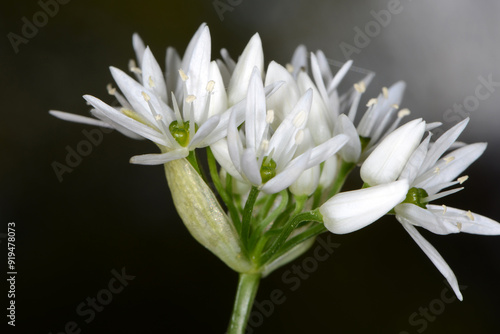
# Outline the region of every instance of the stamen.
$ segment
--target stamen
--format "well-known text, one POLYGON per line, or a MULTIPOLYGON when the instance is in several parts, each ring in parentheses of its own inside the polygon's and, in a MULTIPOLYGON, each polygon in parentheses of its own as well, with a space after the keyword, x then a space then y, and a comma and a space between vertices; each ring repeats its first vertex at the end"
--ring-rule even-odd
POLYGON ((455 158, 454 156, 451 156, 447 157, 443 158, 443 159, 446 163, 447 164, 454 160, 455 158))
POLYGON ((155 114, 155 118, 158 122, 159 121, 163 119, 162 115, 158 114, 156 116, 155 114))
POLYGON ((212 93, 215 85, 215 81, 212 80, 208 82, 207 85, 206 90, 211 93, 211 91, 212 93))
POLYGON ((377 104, 378 100, 375 98, 371 98, 366 105, 368 107, 372 106, 373 105, 377 104))
POLYGON ((385 99, 388 99, 389 95, 388 97, 388 89, 387 87, 383 87, 382 90, 383 95, 385 99))
POLYGON ((471 211, 470 210, 466 212, 466 216, 472 221, 476 220, 475 219, 471 211))
POLYGON ((462 229, 462 223, 461 222, 457 222, 457 227, 460 232, 462 229))
POLYGON ((148 82, 149 86, 152 88, 156 87, 155 86, 154 80, 153 82, 151 75, 150 77, 149 75, 148 82))
POLYGON ((294 72, 294 68, 292 64, 288 63, 285 65, 287 71, 290 73, 293 73, 294 72))
POLYGON ((365 81, 361 81, 358 83, 354 84, 354 87, 356 91, 360 93, 364 93, 366 90, 366 86, 364 82, 365 81))
POLYGON ((391 107, 397 110, 398 108, 399 110, 399 105, 397 104, 393 104, 391 107))
POLYGON ((438 174, 440 173, 440 168, 438 167, 436 167, 433 172, 433 173, 438 174))
POLYGON ((443 213, 441 214, 445 215, 447 211, 447 209, 446 205, 443 204, 442 206, 443 208, 443 213))
POLYGON ((302 110, 295 116, 292 122, 295 127, 297 128, 301 128, 304 124, 306 120, 307 116, 306 112, 302 110))
POLYGON ((463 176, 457 179, 457 181, 461 184, 462 184, 466 181, 467 181, 469 177, 470 176, 467 175, 463 176))
POLYGON ((266 116, 266 123, 269 124, 273 123, 274 119, 274 111, 272 110, 268 110, 266 116))
POLYGON ((259 155, 262 154, 268 150, 269 145, 269 141, 267 140, 262 140, 262 141, 260 145, 259 152, 260 150, 259 155))
POLYGON ((301 128, 300 130, 298 130, 295 136, 295 141, 296 145, 300 145, 303 142, 304 138, 304 132, 301 128))
POLYGON ((138 67, 137 66, 135 60, 131 59, 129 62, 129 70, 134 73, 138 74, 142 74, 142 70, 138 67))
POLYGON ((406 108, 399 110, 397 117, 398 115, 398 118, 402 118, 411 114, 410 110, 406 108))
POLYGON ((192 103, 196 98, 196 96, 192 95, 188 95, 185 100, 187 103, 192 103))
POLYGON ((113 87, 112 84, 108 84, 106 87, 108 94, 113 96, 114 95, 116 94, 116 88, 113 87))
POLYGON ((182 69, 179 69, 179 73, 182 80, 183 81, 187 81, 189 78, 186 74, 182 69))
POLYGON ((145 101, 148 102, 150 101, 150 96, 145 92, 141 92, 142 95, 145 101))

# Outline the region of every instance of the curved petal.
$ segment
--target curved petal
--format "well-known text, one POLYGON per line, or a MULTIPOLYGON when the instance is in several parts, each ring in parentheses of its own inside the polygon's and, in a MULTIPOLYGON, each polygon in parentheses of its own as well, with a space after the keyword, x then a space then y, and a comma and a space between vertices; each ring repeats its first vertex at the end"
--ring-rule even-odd
POLYGON ((455 275, 451 269, 442 257, 432 245, 426 240, 422 236, 416 229, 416 228, 409 223, 402 221, 400 221, 403 226, 413 239, 433 263, 436 267, 447 280, 450 285, 455 293, 458 299, 462 301, 463 297, 460 291, 457 280, 455 275))
POLYGON ((447 207, 445 213, 442 206, 432 205, 427 205, 428 209, 438 215, 442 215, 447 224, 453 225, 461 232, 482 235, 500 235, 500 223, 489 218, 478 214, 463 210, 450 207, 447 207))
POLYGON ((134 156, 130 159, 130 163, 136 164, 149 165, 156 165, 163 164, 170 161, 178 159, 187 157, 189 155, 189 151, 184 148, 182 149, 170 151, 166 153, 156 154, 146 154, 142 155, 134 156))

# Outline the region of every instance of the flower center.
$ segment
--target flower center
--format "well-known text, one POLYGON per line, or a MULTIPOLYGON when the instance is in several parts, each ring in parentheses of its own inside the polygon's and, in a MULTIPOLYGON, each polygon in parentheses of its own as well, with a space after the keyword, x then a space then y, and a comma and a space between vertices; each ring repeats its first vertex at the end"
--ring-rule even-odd
POLYGON ((426 209, 426 205, 429 203, 422 200, 428 197, 428 193, 423 189, 414 187, 409 190, 405 199, 402 203, 410 203, 418 206, 422 208, 426 209))
POLYGON ((189 137, 190 133, 189 128, 189 121, 179 123, 177 120, 176 120, 169 124, 169 130, 172 135, 174 138, 181 146, 186 147, 189 143, 189 137))
POLYGON ((260 174, 262 179, 262 183, 265 183, 271 179, 275 176, 276 176, 276 163, 273 159, 268 157, 269 156, 265 156, 260 170, 260 174))

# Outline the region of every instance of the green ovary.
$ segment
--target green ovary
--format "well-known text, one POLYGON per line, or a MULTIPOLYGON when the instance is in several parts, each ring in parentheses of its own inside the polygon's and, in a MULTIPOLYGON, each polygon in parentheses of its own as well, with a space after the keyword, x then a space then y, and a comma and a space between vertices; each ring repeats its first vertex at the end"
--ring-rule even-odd
POLYGON ((428 202, 424 202, 423 199, 427 197, 428 197, 428 193, 423 189, 414 187, 409 190, 405 199, 402 203, 410 203, 418 206, 425 209, 428 202))
POLYGON ((189 143, 190 132, 189 129, 189 121, 183 122, 184 123, 180 123, 177 121, 173 121, 169 126, 169 130, 172 135, 174 138, 181 146, 186 147, 189 143))
POLYGON ((262 183, 265 183, 271 179, 275 176, 276 176, 276 163, 273 159, 269 158, 267 156, 262 160, 264 160, 261 167, 260 172, 260 174, 262 179, 262 183))

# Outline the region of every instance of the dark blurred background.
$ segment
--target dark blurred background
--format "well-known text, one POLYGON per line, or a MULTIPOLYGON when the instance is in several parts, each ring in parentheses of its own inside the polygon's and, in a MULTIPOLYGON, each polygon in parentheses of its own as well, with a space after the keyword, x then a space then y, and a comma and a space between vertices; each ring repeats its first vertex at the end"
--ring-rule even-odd
MULTIPOLYGON (((125 69, 133 56, 131 34, 138 31, 163 66, 166 45, 174 46, 181 54, 200 23, 207 22, 211 30, 213 58, 225 46, 235 59, 255 32, 261 33, 266 61, 288 62, 296 45, 303 43, 312 51, 321 48, 330 59, 343 63, 349 55, 357 67, 378 73, 363 101, 378 93, 381 87, 402 79, 408 83, 403 106, 412 109, 412 116, 443 122, 446 129, 470 114, 472 121, 460 139, 467 142, 489 141, 487 152, 465 173, 470 175, 466 190, 443 200, 444 204, 470 210, 500 221, 500 158, 500 113, 500 3, 496 1, 448 0, 434 1, 388 0, 366 1, 260 1, 240 0, 193 1, 60 1, 57 11, 52 7, 53 16, 38 14, 50 0, 2 2, 0 16, 3 37, 0 49, 2 106, 0 184, 0 233, 7 233, 7 222, 16 222, 17 240, 16 324, 15 333, 78 333, 75 326, 83 333, 224 333, 228 322, 238 276, 191 238, 174 210, 161 167, 129 165, 130 156, 154 151, 150 142, 130 140, 117 133, 103 134, 103 142, 92 147, 92 152, 59 181, 53 168, 53 162, 65 163, 68 147, 74 149, 94 127, 64 122, 48 115, 49 108, 88 115, 88 109, 81 96, 88 93, 112 102, 104 87, 113 80, 108 70, 109 64, 125 69), (104 296, 114 270, 121 272, 135 276, 88 324, 76 310, 89 297, 104 296), (26 21, 41 23, 37 30, 23 30, 26 21)), ((500 333, 500 238, 469 235, 439 236, 422 232, 453 268, 463 289, 464 301, 443 302, 448 295, 443 277, 392 216, 354 234, 331 237, 340 247, 293 291, 284 277, 293 265, 286 266, 263 280, 256 301, 265 301, 274 289, 283 290, 286 300, 262 321, 256 315, 254 333, 500 333)), ((5 313, 7 286, 2 283, 0 304, 5 313)), ((6 259, 6 240, 1 238, 2 264, 6 259)), ((294 263, 302 265, 311 251, 294 263)), ((6 265, 2 265, 1 274, 5 283, 6 265)))

